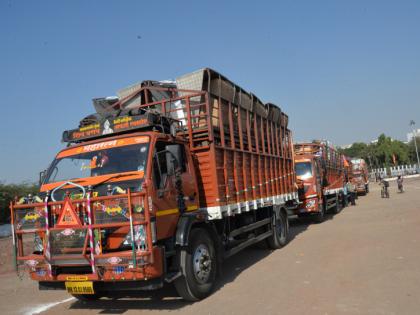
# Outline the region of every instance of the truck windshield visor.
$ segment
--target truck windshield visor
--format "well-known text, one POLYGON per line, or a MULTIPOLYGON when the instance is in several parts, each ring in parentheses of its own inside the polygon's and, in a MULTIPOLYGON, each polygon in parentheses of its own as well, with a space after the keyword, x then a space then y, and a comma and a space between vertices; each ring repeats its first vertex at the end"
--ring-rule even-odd
POLYGON ((295 164, 295 166, 296 176, 300 177, 302 179, 306 179, 312 177, 312 166, 310 162, 299 162, 295 164))
POLYGON ((128 139, 109 141, 69 149, 61 152, 53 162, 50 167, 45 180, 44 184, 77 179, 93 177, 111 174, 117 174, 129 172, 138 172, 139 176, 143 178, 147 164, 147 159, 149 148, 149 137, 137 137, 137 144, 132 138, 128 139))

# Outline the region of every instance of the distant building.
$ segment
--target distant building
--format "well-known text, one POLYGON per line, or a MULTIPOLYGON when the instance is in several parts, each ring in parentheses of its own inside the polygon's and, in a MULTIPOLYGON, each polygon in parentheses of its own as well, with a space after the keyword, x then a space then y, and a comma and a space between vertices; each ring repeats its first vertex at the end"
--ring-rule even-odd
MULTIPOLYGON (((413 132, 409 132, 411 133, 407 133, 407 142, 411 142, 413 138, 413 132)), ((414 131, 416 135, 416 137, 420 137, 420 129, 418 129, 414 131)))

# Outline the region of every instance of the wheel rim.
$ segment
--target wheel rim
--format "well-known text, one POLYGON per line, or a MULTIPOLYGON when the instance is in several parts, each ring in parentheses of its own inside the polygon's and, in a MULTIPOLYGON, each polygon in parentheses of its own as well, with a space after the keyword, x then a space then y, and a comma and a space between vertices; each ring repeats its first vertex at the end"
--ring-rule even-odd
POLYGON ((193 265, 194 273, 195 277, 199 283, 205 283, 209 280, 211 272, 212 266, 212 262, 209 250, 207 246, 203 244, 200 244, 196 249, 193 256, 193 265))

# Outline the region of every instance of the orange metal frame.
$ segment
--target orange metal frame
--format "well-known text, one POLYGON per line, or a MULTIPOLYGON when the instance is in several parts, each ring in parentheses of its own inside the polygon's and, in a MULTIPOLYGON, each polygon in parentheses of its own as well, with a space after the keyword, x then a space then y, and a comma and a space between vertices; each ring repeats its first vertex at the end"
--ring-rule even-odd
MULTIPOLYGON (((45 237, 47 230, 52 231, 64 231, 66 227, 55 227, 50 223, 49 227, 29 229, 17 226, 16 211, 22 209, 29 213, 37 208, 48 207, 48 213, 49 217, 58 216, 62 210, 65 202, 65 201, 41 203, 17 204, 13 202, 10 206, 14 237, 16 241, 17 255, 17 262, 30 261, 36 261, 37 268, 50 263, 55 258, 53 254, 48 257, 47 250, 50 240, 45 237), (43 255, 25 255, 24 251, 23 236, 27 234, 37 234, 44 237, 44 248, 43 255)), ((100 203, 105 207, 108 202, 125 199, 127 201, 128 213, 132 220, 132 226, 140 225, 144 226, 146 234, 147 249, 140 252, 135 251, 133 256, 131 251, 94 254, 95 262, 112 257, 126 257, 131 259, 132 266, 136 266, 136 258, 147 257, 147 264, 153 264, 155 251, 153 249, 151 225, 151 216, 145 192, 135 193, 131 193, 129 189, 126 194, 97 197, 89 200, 87 198, 71 201, 75 204, 79 204, 78 212, 82 211, 86 213, 89 201, 91 208, 94 203, 100 203), (138 198, 142 202, 137 205, 142 207, 141 215, 141 219, 134 217, 132 210, 133 205, 132 198, 138 198)), ((100 223, 95 223, 95 212, 102 211, 95 208, 92 212, 92 226, 86 224, 73 228, 79 230, 88 230, 89 228, 100 231, 109 228, 116 228, 130 226, 130 222, 100 223)), ((60 260, 84 259, 91 264, 90 252, 96 250, 93 248, 88 248, 88 232, 85 236, 84 246, 80 255, 59 255, 60 260)), ((139 272, 144 271, 144 267, 138 268, 131 267, 129 272, 139 272)), ((118 264, 111 264, 107 267, 122 266, 126 266, 126 264, 118 264)), ((95 266, 106 266, 106 264, 96 262, 95 266)), ((66 266, 65 262, 59 266, 66 266)), ((55 279, 52 275, 50 280, 55 279)), ((79 264, 71 264, 73 266, 79 264)))

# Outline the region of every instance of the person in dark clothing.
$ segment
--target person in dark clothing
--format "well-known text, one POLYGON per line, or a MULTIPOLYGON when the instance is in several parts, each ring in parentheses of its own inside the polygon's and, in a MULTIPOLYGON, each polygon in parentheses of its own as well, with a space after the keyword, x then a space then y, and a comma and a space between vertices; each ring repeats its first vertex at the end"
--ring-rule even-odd
POLYGON ((401 175, 399 175, 397 179, 398 190, 402 193, 404 191, 403 188, 403 179, 401 175))
POLYGON ((355 185, 354 185, 348 180, 346 184, 346 188, 347 192, 349 195, 349 200, 351 204, 352 205, 356 205, 356 194, 355 185))

